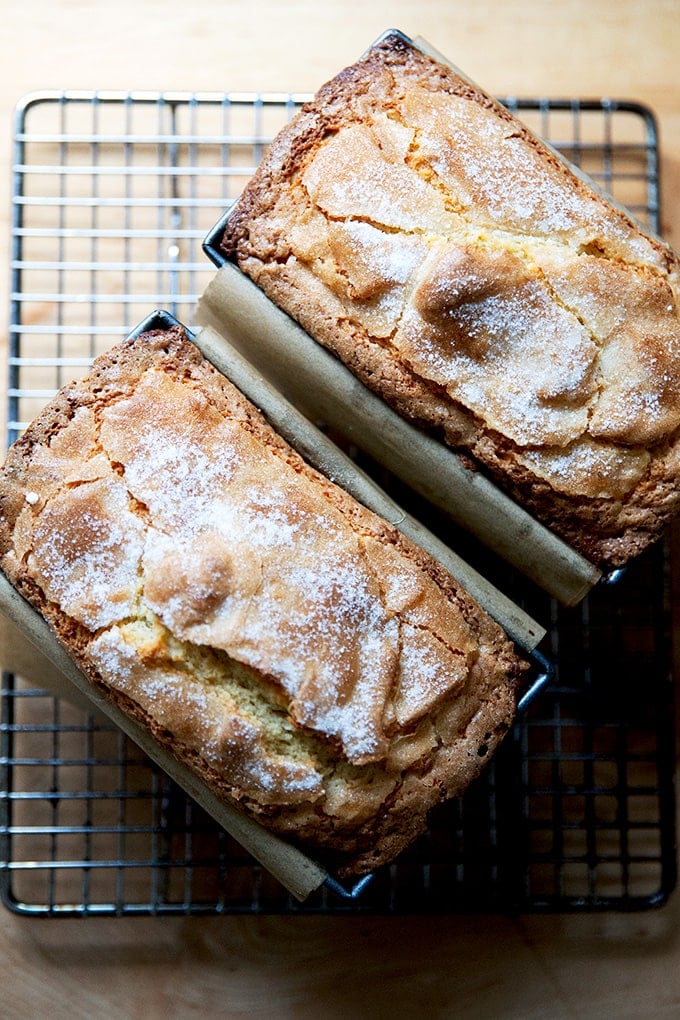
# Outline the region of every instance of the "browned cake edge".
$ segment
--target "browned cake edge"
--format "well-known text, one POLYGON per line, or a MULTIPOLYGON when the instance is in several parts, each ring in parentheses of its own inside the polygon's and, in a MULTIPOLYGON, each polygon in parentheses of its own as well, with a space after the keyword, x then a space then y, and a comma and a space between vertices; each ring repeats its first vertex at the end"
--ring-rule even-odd
POLYGON ((124 343, 96 361, 88 381, 64 388, 11 448, 0 481, 0 552, 3 569, 14 586, 42 615, 91 682, 126 713, 149 730, 160 745, 194 770, 219 797, 245 810, 265 825, 306 849, 333 851, 340 876, 365 872, 392 859, 426 827, 428 811, 441 800, 460 794, 485 766, 513 719, 518 686, 527 668, 501 630, 432 557, 361 506, 308 465, 291 447, 275 434, 263 417, 244 397, 240 404, 244 426, 260 433, 281 456, 321 484, 336 507, 397 547, 430 575, 446 597, 454 600, 478 636, 481 654, 471 670, 469 684, 482 692, 474 711, 457 720, 454 709, 449 729, 430 760, 423 762, 398 785, 377 816, 358 827, 320 817, 314 805, 280 810, 255 802, 231 785, 195 751, 151 719, 144 709, 127 696, 107 686, 86 656, 91 632, 61 611, 29 576, 27 570, 7 556, 13 545, 13 527, 26 495, 22 477, 34 447, 49 443, 80 407, 98 403, 102 389, 119 386, 122 393, 133 384, 135 375, 161 359, 165 371, 197 381, 217 407, 234 397, 225 395, 225 381, 179 330, 151 332, 124 343))
MULTIPOLYGON (((390 349, 371 337, 359 325, 324 316, 323 308, 312 309, 308 300, 276 276, 253 271, 249 239, 249 221, 265 216, 285 182, 298 174, 308 152, 312 153, 325 137, 355 118, 353 102, 370 88, 371 80, 386 74, 391 66, 398 65, 431 87, 472 99, 508 122, 550 167, 572 180, 570 168, 496 100, 398 35, 388 35, 358 62, 328 81, 276 138, 269 156, 256 172, 227 219, 220 245, 223 254, 254 279, 271 300, 284 309, 316 340, 339 356, 357 377, 402 416, 439 437, 450 446, 472 456, 478 464, 506 493, 604 572, 623 566, 659 538, 680 508, 680 494, 676 470, 667 457, 669 441, 661 445, 647 472, 625 499, 564 496, 513 457, 513 442, 489 429, 433 383, 414 376, 390 349)), ((667 268, 680 272, 680 264, 667 244, 644 233, 667 268)), ((610 214, 637 231, 642 229, 621 207, 613 206, 594 184, 593 188, 610 214)), ((284 254, 273 245, 269 252, 258 252, 257 258, 274 262, 284 254)), ((573 178, 581 195, 592 191, 579 175, 573 178)))

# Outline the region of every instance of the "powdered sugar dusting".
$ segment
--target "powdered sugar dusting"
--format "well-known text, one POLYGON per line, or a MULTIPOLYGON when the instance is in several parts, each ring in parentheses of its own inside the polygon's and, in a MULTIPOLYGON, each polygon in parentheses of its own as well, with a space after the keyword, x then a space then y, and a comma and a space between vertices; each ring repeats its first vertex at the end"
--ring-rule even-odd
POLYGON ((195 396, 179 383, 151 378, 140 383, 134 395, 103 414, 102 439, 111 457, 121 463, 130 493, 151 512, 143 558, 146 601, 167 627, 181 639, 224 650, 235 659, 276 678, 291 699, 292 712, 299 723, 341 740, 350 761, 368 760, 384 756, 383 710, 395 680, 399 641, 399 622, 383 605, 380 588, 353 531, 307 478, 269 451, 256 436, 205 408, 197 426, 195 396), (167 417, 153 406, 159 400, 173 412, 167 417))
POLYGON ((597 236, 618 249, 628 251, 630 257, 652 263, 659 261, 648 240, 617 213, 604 207, 599 199, 556 165, 551 165, 512 123, 498 117, 493 109, 459 97, 413 89, 407 98, 405 106, 406 116, 419 126, 419 153, 432 165, 445 188, 456 198, 472 222, 493 224, 509 231, 550 238, 567 237, 577 243, 597 236))
POLYGON ((426 631, 420 631, 410 627, 405 630, 411 640, 405 642, 400 661, 400 683, 395 702, 395 710, 399 723, 407 728, 429 711, 450 691, 454 676, 462 683, 467 675, 466 661, 462 656, 455 662, 446 658, 436 640, 426 631))
MULTIPOLYGON (((238 760, 238 768, 264 789, 312 790, 320 780, 301 761, 280 762, 255 715, 241 717, 215 679, 194 678, 186 649, 197 649, 198 657, 225 653, 238 671, 238 662, 276 686, 277 696, 287 700, 291 731, 297 726, 338 742, 350 763, 382 761, 390 748, 384 720, 399 677, 400 654, 417 663, 411 635, 394 606, 407 605, 419 588, 419 568, 401 555, 387 606, 381 585, 352 518, 346 517, 312 476, 277 446, 262 427, 219 410, 194 382, 148 368, 130 394, 97 408, 98 435, 91 452, 99 477, 62 485, 35 519, 31 568, 49 596, 96 634, 91 651, 93 661, 108 683, 134 698, 179 739, 191 740, 208 761, 238 760)), ((424 689, 415 675, 411 692, 414 704, 424 689)))
POLYGON ((418 373, 445 387, 453 398, 521 446, 573 440, 587 428, 587 405, 596 392, 592 369, 598 351, 586 330, 571 314, 553 303, 540 284, 529 281, 517 286, 507 293, 497 293, 443 307, 439 321, 426 322, 414 307, 405 314, 394 341, 418 373))
POLYGON ((451 221, 440 196, 400 159, 377 148, 370 131, 362 126, 353 126, 342 130, 319 149, 303 176, 303 184, 312 202, 332 217, 365 219, 375 224, 409 231, 418 230, 423 221, 433 221, 443 227, 451 221))
POLYGON ((363 260, 372 274, 376 274, 387 283, 405 283, 419 263, 423 260, 425 249, 421 241, 398 234, 392 234, 379 229, 369 223, 359 220, 347 220, 342 227, 349 241, 354 258, 363 260))
POLYGON ((84 485, 57 495, 45 508, 35 524, 32 540, 33 550, 29 559, 29 567, 50 600, 60 603, 65 613, 94 630, 135 612, 139 590, 139 567, 143 545, 143 525, 129 507, 127 493, 121 482, 113 477, 84 485))
MULTIPOLYGON (((408 373, 418 382, 445 388, 456 408, 465 407, 487 433, 499 433, 519 446, 559 450, 589 436, 618 443, 627 476, 635 472, 636 455, 621 451, 620 445, 657 443, 674 432, 680 423, 677 388, 650 372, 642 385, 620 386, 620 378, 635 363, 623 358, 611 374, 601 362, 612 331, 650 317, 643 342, 658 347, 669 377, 678 379, 672 343, 657 343, 662 333, 680 337, 680 329, 667 258, 659 247, 618 210, 609 204, 490 103, 477 101, 469 89, 459 94, 420 86, 413 75, 402 81, 399 66, 389 70, 396 86, 375 80, 373 89, 352 98, 352 118, 333 127, 314 150, 301 178, 289 181, 294 202, 287 204, 284 188, 276 207, 276 235, 285 239, 290 228, 291 206, 315 216, 315 227, 295 255, 323 285, 315 289, 305 278, 299 285, 313 309, 320 302, 325 321, 336 315, 342 325, 337 337, 317 336, 348 360, 344 351, 351 342, 351 330, 359 327, 382 346, 392 344, 393 365, 404 366, 404 382, 383 381, 382 386, 408 388, 408 373), (458 276, 440 279, 442 311, 438 324, 411 307, 412 295, 442 249, 469 248, 486 258, 502 253, 520 261, 531 279, 513 283, 515 294, 488 291, 489 277, 470 263, 458 276), (332 252, 314 260, 324 216, 332 252), (621 277, 614 288, 599 271, 607 265, 621 277), (662 306, 655 295, 654 281, 667 285, 662 306), (660 321, 660 308, 674 319, 667 329, 660 321), (340 295, 345 315, 336 309, 340 295)), ((316 320, 312 309, 304 323, 314 334, 316 320)), ((427 281, 436 289, 435 274, 427 281)))
POLYGON ((555 490, 571 494, 576 494, 593 498, 609 497, 623 498, 641 478, 648 467, 650 456, 646 450, 629 450, 624 457, 618 448, 604 443, 599 443, 584 437, 580 442, 552 451, 540 450, 536 451, 528 450, 523 453, 522 462, 538 475, 548 481, 555 490))

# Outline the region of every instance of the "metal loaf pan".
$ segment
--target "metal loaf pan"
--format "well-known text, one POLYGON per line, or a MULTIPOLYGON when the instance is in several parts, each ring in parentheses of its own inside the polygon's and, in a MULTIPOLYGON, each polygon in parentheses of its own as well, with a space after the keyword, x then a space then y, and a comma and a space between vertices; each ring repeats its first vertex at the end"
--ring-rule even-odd
MULTIPOLYGON (((63 648, 45 621, 16 591, 0 572, 0 610, 23 637, 27 639, 43 659, 49 661, 64 679, 63 694, 73 687, 78 700, 112 721, 210 815, 266 868, 270 871, 295 898, 301 901, 323 886, 342 899, 357 899, 373 876, 367 875, 348 885, 340 882, 319 863, 215 796, 192 771, 156 743, 147 731, 95 689, 63 648)), ((234 351, 230 371, 224 373, 224 356, 216 367, 230 378, 247 397, 255 402, 274 426, 282 424, 287 440, 292 441, 298 419, 301 426, 298 441, 293 443, 303 455, 321 466, 327 453, 345 479, 355 473, 357 490, 366 498, 361 502, 373 502, 401 517, 397 507, 372 484, 330 443, 319 432, 316 454, 310 457, 310 430, 315 431, 234 351)), ((535 647, 544 632, 520 611, 518 617, 525 629, 523 651, 532 663, 531 674, 518 700, 518 711, 523 712, 535 696, 552 679, 552 663, 535 647)), ((166 330, 182 324, 168 312, 158 309, 145 318, 128 336, 134 338, 150 330, 166 330)), ((196 335, 183 326, 190 339, 203 351, 202 334, 196 335)), ((397 525, 402 527, 408 518, 403 514, 397 525)))
MULTIPOLYGON (((220 242, 235 202, 218 220, 204 239, 203 249, 219 272, 200 298, 198 313, 199 322, 217 329, 306 414, 346 436, 376 460, 530 580, 566 606, 576 605, 597 583, 616 583, 626 568, 603 575, 600 570, 512 500, 480 471, 471 471, 458 453, 410 424, 356 379, 352 373, 276 306, 220 251, 220 242)), ((396 30, 388 30, 375 41, 394 34, 454 69, 462 78, 468 76, 420 38, 414 40, 396 30)), ((603 193, 596 183, 546 142, 557 158, 596 191, 603 193)))

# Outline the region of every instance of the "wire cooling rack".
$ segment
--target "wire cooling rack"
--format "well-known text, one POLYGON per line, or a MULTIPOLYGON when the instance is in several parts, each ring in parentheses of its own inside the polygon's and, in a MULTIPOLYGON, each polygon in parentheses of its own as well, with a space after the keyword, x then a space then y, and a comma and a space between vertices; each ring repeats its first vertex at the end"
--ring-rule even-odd
MULTIPOLYGON (((324 889, 301 906, 116 730, 42 688, 40 676, 3 676, 0 734, 0 894, 10 910, 37 915, 394 912, 440 913, 467 910, 551 910, 640 909, 663 903, 675 885, 674 716, 671 660, 668 549, 660 544, 634 564, 616 586, 600 586, 576 609, 565 609, 492 562, 382 472, 378 480, 485 571, 549 630, 544 648, 556 665, 555 682, 532 703, 482 777, 464 797, 435 810, 429 832, 391 866, 376 874, 359 899, 346 902, 324 889)), ((195 302, 215 270, 201 251, 202 239, 248 180, 273 136, 305 97, 291 95, 67 93, 31 95, 17 110, 13 197, 11 302, 7 434, 13 441, 49 397, 156 307, 164 307, 191 328, 195 302)), ((608 101, 507 99, 508 105, 647 225, 658 230, 658 147, 653 115, 639 104, 608 101)))

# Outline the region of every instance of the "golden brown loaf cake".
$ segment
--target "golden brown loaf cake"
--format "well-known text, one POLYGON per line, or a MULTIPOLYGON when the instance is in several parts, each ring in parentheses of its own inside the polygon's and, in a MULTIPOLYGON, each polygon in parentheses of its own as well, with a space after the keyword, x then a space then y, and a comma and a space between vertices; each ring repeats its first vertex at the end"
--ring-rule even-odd
POLYGON ((230 216, 220 247, 264 292, 396 410, 474 458, 516 500, 604 570, 624 564, 661 532, 679 504, 680 326, 677 307, 678 261, 669 249, 587 185, 500 105, 450 69, 393 33, 327 84, 282 132, 230 216))
POLYGON ((96 361, 87 379, 64 388, 11 449, 0 477, 0 550, 3 570, 17 589, 40 611, 91 681, 204 779, 211 789, 302 845, 338 851, 343 873, 361 872, 390 859, 423 830, 428 809, 442 798, 460 794, 482 767, 513 719, 517 685, 525 667, 504 633, 433 559, 302 460, 231 383, 214 370, 179 327, 127 341, 96 361))

